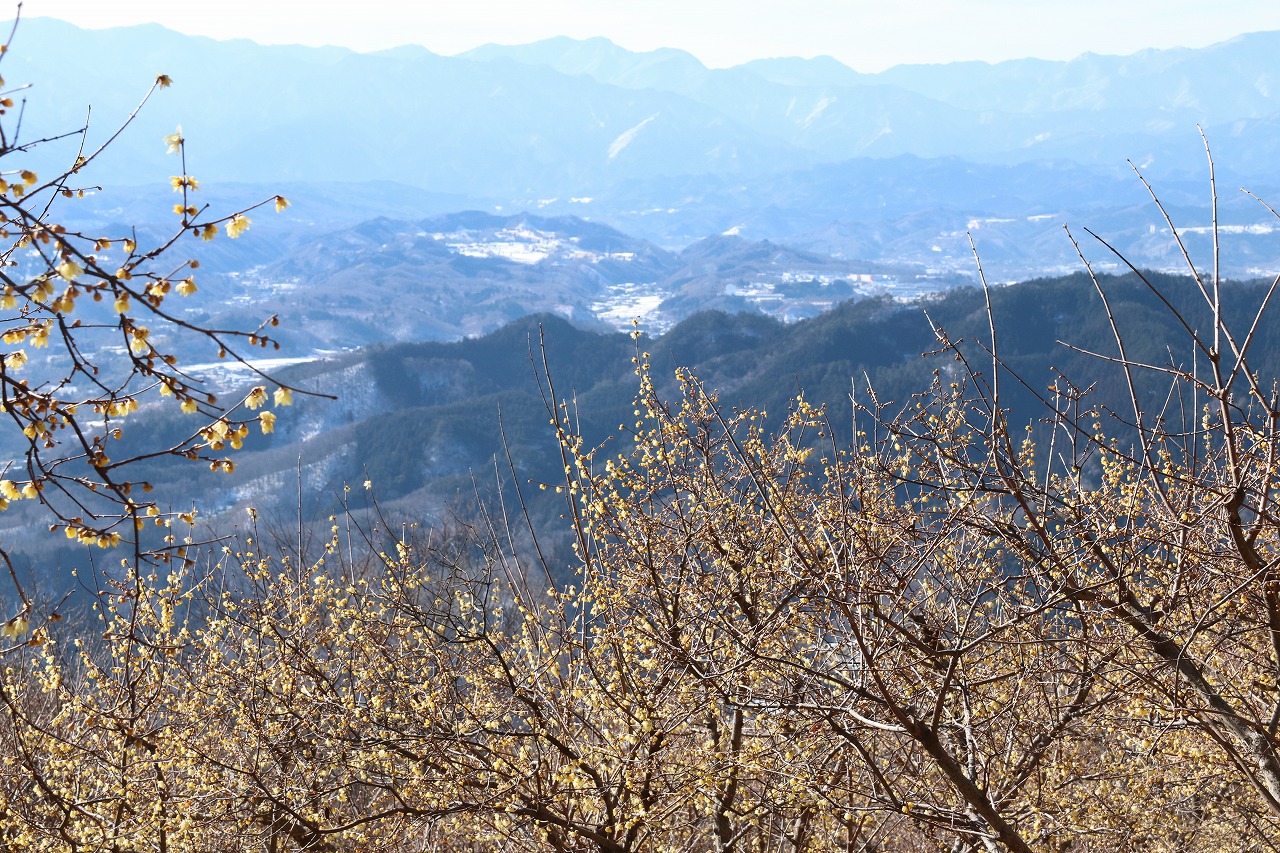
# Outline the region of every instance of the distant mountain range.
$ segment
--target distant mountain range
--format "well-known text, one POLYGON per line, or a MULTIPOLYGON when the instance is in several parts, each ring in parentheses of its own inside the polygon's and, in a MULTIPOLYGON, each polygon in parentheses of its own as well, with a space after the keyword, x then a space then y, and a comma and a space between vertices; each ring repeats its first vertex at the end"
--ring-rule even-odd
POLYGON ((725 233, 701 240, 675 253, 602 224, 568 216, 498 215, 472 210, 412 221, 381 217, 328 233, 281 251, 279 257, 243 272, 226 272, 220 282, 182 303, 190 320, 221 326, 232 324, 246 311, 285 318, 279 334, 293 351, 346 349, 380 343, 477 337, 528 314, 554 313, 588 329, 627 328, 638 318, 646 331, 659 332, 704 309, 757 312, 791 321, 816 314, 846 299, 882 293, 906 297, 964 282, 962 278, 921 275, 915 268, 847 259, 725 233))
MULTIPOLYGON (((182 120, 193 142, 193 159, 210 178, 258 181, 380 179, 481 197, 527 193, 586 196, 627 178, 687 175, 756 175, 867 156, 951 156, 1004 165, 1055 158, 1115 168, 1127 158, 1147 164, 1155 178, 1199 173, 1202 161, 1193 130, 1199 123, 1224 147, 1224 165, 1237 147, 1272 154, 1280 144, 1270 132, 1280 108, 1280 78, 1274 64, 1280 33, 1257 33, 1199 50, 1148 51, 1123 58, 1086 54, 1070 62, 1020 61, 897 67, 875 75, 859 74, 829 58, 763 60, 724 70, 709 69, 679 50, 633 53, 602 39, 555 39, 522 46, 486 46, 452 58, 409 47, 365 55, 338 48, 272 47, 186 36, 152 25, 85 32, 50 18, 24 22, 7 61, 9 79, 36 82, 26 120, 35 135, 77 124, 91 102, 103 131, 163 69, 177 84, 142 116, 139 129, 167 130, 182 120)), ((142 133, 123 147, 159 153, 155 137, 142 133)), ((144 180, 149 174, 144 157, 133 176, 144 180)))
POLYGON ((709 69, 681 51, 630 52, 602 39, 555 39, 522 46, 488 46, 447 58, 413 46, 366 55, 339 48, 270 47, 185 36, 153 25, 86 32, 53 19, 24 20, 4 65, 10 83, 31 81, 23 129, 32 138, 77 126, 92 103, 94 137, 101 140, 161 70, 175 79, 120 140, 95 179, 112 189, 91 215, 158 218, 165 208, 119 186, 163 181, 174 168, 159 140, 181 122, 190 141, 190 171, 235 198, 285 190, 305 200, 267 238, 288 247, 379 214, 411 219, 470 208, 508 215, 523 211, 590 218, 672 251, 725 230, 836 256, 952 272, 973 270, 966 232, 972 232, 994 276, 1010 280, 1077 264, 1059 226, 1065 222, 1104 229, 1146 266, 1171 266, 1168 236, 1125 160, 1139 164, 1172 209, 1178 226, 1207 226, 1207 165, 1196 127, 1201 125, 1213 146, 1223 198, 1222 221, 1242 232, 1239 245, 1224 256, 1224 268, 1237 275, 1266 271, 1280 263, 1270 214, 1234 189, 1242 184, 1266 198, 1280 196, 1280 32, 1249 34, 1205 49, 1148 51, 1125 57, 1085 55, 1065 63, 1038 60, 897 67, 878 74, 860 74, 829 58, 760 60, 729 69, 709 69))

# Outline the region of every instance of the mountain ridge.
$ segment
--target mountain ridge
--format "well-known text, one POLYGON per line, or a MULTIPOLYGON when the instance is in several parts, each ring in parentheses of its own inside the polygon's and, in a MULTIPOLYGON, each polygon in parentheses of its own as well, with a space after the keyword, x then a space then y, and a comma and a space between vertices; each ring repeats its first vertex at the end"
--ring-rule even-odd
MULTIPOLYGON (((188 169, 212 193, 233 182, 259 186, 265 196, 298 186, 300 205, 246 237, 255 266, 274 245, 296 247, 339 224, 376 215, 375 202, 408 219, 462 209, 578 215, 671 250, 728 230, 827 254, 955 272, 972 268, 965 234, 980 222, 992 274, 1004 281, 1065 269, 1075 261, 1058 228, 1063 222, 1122 223, 1125 249, 1138 264, 1162 268, 1171 264, 1167 251, 1140 233, 1153 217, 1139 181, 1126 175, 1126 160, 1139 165, 1183 225, 1204 226, 1207 170, 1199 123, 1215 148, 1220 186, 1242 185, 1267 198, 1280 190, 1280 90, 1267 59, 1280 51, 1280 31, 1252 34, 1207 48, 1145 52, 1128 56, 899 67, 863 76, 833 60, 769 59, 713 70, 681 51, 630 52, 605 40, 559 39, 523 47, 488 46, 455 58, 412 47, 363 55, 343 48, 270 47, 189 37, 158 27, 85 31, 47 18, 24 20, 5 67, 11 81, 33 81, 23 125, 31 134, 63 132, 84 122, 84 104, 94 106, 90 145, 109 132, 104 116, 127 116, 158 70, 172 74, 175 86, 155 96, 88 178, 108 188, 85 207, 99 220, 114 208, 107 195, 125 185, 160 187, 176 166, 159 141, 181 123, 188 142, 188 169), (306 189, 345 181, 349 197, 306 189)), ((1243 228, 1272 228, 1267 213, 1250 200, 1223 194, 1222 222, 1243 228)), ((1233 275, 1250 275, 1275 259, 1261 237, 1245 236, 1249 251, 1227 262, 1233 275)), ((110 220, 161 230, 172 224, 171 201, 150 209, 110 220)), ((73 138, 31 164, 43 175, 73 160, 73 138)))
MULTIPOLYGON (((364 54, 342 48, 263 47, 246 40, 222 41, 182 35, 155 25, 86 31, 51 18, 24 19, 9 60, 11 79, 28 79, 50 90, 54 106, 32 99, 29 120, 41 134, 81 122, 83 101, 94 102, 95 114, 122 114, 133 106, 122 92, 142 92, 150 79, 135 70, 154 63, 178 84, 139 117, 139 127, 163 129, 185 119, 195 162, 213 177, 313 179, 356 168, 366 178, 391 179, 444 191, 587 194, 637 174, 766 174, 863 155, 961 155, 1007 164, 1041 157, 1040 148, 1087 163, 1116 162, 1107 150, 1071 152, 1071 138, 1105 128, 1111 135, 1135 133, 1159 140, 1173 128, 1263 119, 1280 114, 1280 87, 1268 60, 1280 47, 1280 32, 1254 33, 1206 48, 1151 51, 1120 57, 1086 56, 1068 61, 1018 60, 893 68, 877 74, 859 74, 833 60, 762 59, 725 69, 709 69, 690 54, 668 49, 636 54, 602 39, 584 41, 562 38, 513 47, 488 45, 450 58, 414 47, 364 54), (756 73, 782 63, 804 63, 805 80, 756 73), (622 158, 606 156, 620 137, 648 120, 622 158), (342 132, 330 121, 334 108, 345 112, 342 132), (268 84, 274 92, 268 103, 259 94, 268 84)), ((127 171, 124 154, 141 154, 143 145, 125 139, 115 165, 127 171)), ((161 163, 157 147, 137 167, 161 163)))

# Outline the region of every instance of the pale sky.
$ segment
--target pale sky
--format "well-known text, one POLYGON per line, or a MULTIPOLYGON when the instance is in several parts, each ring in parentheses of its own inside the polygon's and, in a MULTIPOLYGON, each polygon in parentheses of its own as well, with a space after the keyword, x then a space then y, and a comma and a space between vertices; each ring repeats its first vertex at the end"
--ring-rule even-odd
POLYGON ((1201 47, 1246 32, 1280 29, 1280 3, 1275 0, 624 0, 342 0, 217 0, 213 3, 154 0, 24 0, 22 15, 57 17, 87 29, 155 22, 181 32, 220 38, 248 38, 264 44, 340 45, 365 52, 412 43, 446 55, 491 42, 515 45, 561 34, 579 38, 602 35, 633 51, 672 46, 686 50, 710 66, 722 67, 761 57, 832 55, 859 71, 875 72, 895 64, 976 59, 991 61, 1028 57, 1065 60, 1087 51, 1122 55, 1146 48, 1201 47))

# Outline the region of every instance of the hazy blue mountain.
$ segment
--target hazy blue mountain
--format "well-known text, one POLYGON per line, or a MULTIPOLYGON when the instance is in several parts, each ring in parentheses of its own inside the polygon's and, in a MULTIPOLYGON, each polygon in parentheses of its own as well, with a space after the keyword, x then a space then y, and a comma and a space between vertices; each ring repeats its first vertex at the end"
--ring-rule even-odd
MULTIPOLYGON (((86 178, 106 188, 68 215, 160 232, 173 225, 165 179, 179 167, 160 142, 180 122, 189 141, 188 170, 203 181, 210 199, 238 204, 283 191, 299 202, 282 217, 261 216, 240 244, 208 247, 212 271, 267 265, 321 235, 383 215, 411 221, 459 209, 590 218, 671 252, 726 230, 832 256, 952 273, 973 271, 967 234, 973 232, 996 277, 1009 280, 1076 264, 1060 224, 1107 226, 1138 264, 1171 264, 1167 230, 1125 160, 1140 165, 1186 227, 1206 225, 1206 157, 1195 125, 1202 125, 1215 150, 1226 223, 1241 228, 1242 251, 1223 258, 1230 272, 1247 275, 1278 257, 1268 246, 1271 214, 1233 190, 1240 184, 1274 201, 1280 186, 1280 90, 1270 58, 1280 52, 1280 33, 1257 33, 1199 50, 1148 51, 1128 56, 897 67, 879 74, 859 74, 828 57, 764 59, 727 69, 710 69, 680 50, 628 51, 603 39, 556 39, 520 46, 485 46, 458 57, 443 57, 413 46, 366 55, 339 48, 271 47, 190 37, 152 26, 86 31, 52 19, 24 20, 4 65, 10 83, 32 81, 22 125, 27 139, 76 127, 92 104, 91 142, 103 140, 162 70, 173 77, 86 178), (153 190, 120 189, 147 182, 153 190)), ((71 142, 52 146, 36 165, 42 173, 70 162, 71 142)))
MULTIPOLYGON (((860 74, 829 57, 763 59, 725 70, 707 70, 679 52, 630 53, 599 38, 583 42, 562 38, 515 47, 487 46, 468 55, 476 58, 509 60, 587 75, 601 82, 675 92, 714 108, 763 133, 770 132, 821 157, 955 154, 1004 163, 1034 158, 1065 157, 1095 164, 1143 158, 1156 140, 1203 125, 1268 118, 1280 112, 1280 91, 1273 59, 1280 46, 1280 32, 1250 34, 1203 49, 1148 50, 1129 56, 1084 55, 1066 62, 1025 59, 994 64, 974 62, 895 67, 879 74, 860 74), (1098 137, 1116 140, 1114 145, 1088 146, 1085 141, 1098 137)), ((1183 154, 1177 164, 1184 169, 1194 165, 1194 154, 1183 154)))
POLYGON ((794 57, 778 57, 752 60, 738 67, 771 82, 788 86, 823 87, 852 87, 876 82, 876 75, 857 72, 832 57, 823 55, 809 59, 794 57))
POLYGON ((523 46, 486 46, 454 58, 409 47, 367 55, 337 48, 270 47, 184 36, 153 25, 86 32, 49 18, 24 21, 7 62, 9 80, 36 81, 25 122, 32 135, 67 129, 82 121, 90 103, 101 134, 129 109, 159 70, 171 74, 177 84, 150 104, 112 154, 111 165, 132 181, 155 173, 163 156, 157 139, 181 120, 191 140, 192 170, 225 180, 394 180, 438 191, 481 195, 590 195, 626 179, 684 175, 755 176, 860 156, 959 156, 1003 165, 1049 158, 1112 166, 1128 157, 1140 161, 1157 149, 1178 151, 1177 168, 1198 168, 1194 125, 1235 129, 1237 122, 1270 122, 1280 111, 1280 86, 1271 59, 1280 47, 1280 33, 1258 33, 1199 50, 1147 51, 1122 58, 1086 55, 1068 62, 1022 61, 898 67, 876 75, 858 74, 829 58, 763 60, 728 69, 709 69, 681 51, 629 52, 603 39, 556 39, 523 46))
POLYGON ((1258 32, 1199 49, 1145 50, 1125 57, 1086 53, 1070 61, 1015 60, 992 64, 979 62, 897 66, 877 75, 880 80, 967 109, 1025 113, 1100 111, 1122 121, 1121 111, 1133 112, 1127 123, 1163 116, 1171 120, 1188 115, 1203 123, 1216 123, 1238 118, 1255 118, 1275 114, 1280 93, 1280 76, 1274 59, 1280 46, 1280 32, 1258 32))
POLYGON ((416 48, 365 54, 339 49, 261 47, 245 41, 222 42, 184 36, 153 25, 87 32, 47 18, 23 23, 6 69, 9 79, 39 82, 23 126, 34 136, 64 131, 83 122, 86 103, 94 106, 95 138, 104 138, 112 121, 126 115, 161 70, 176 81, 173 88, 158 95, 114 148, 106 165, 117 182, 136 182, 173 168, 159 140, 181 122, 189 142, 189 169, 205 179, 254 181, 393 180, 441 192, 488 194, 585 192, 621 179, 651 175, 713 172, 751 174, 806 160, 697 102, 669 93, 620 88, 546 69, 444 58, 416 48))
MULTIPOLYGON (((562 37, 515 47, 488 45, 462 55, 468 59, 548 68, 608 85, 666 92, 693 100, 762 135, 827 160, 869 155, 968 153, 992 144, 992 129, 979 115, 851 71, 836 84, 814 75, 779 74, 779 68, 810 62, 803 60, 772 60, 726 69, 708 69, 687 53, 671 50, 638 53, 627 51, 600 37, 582 41, 562 37)), ((841 66, 834 59, 822 67, 841 66)))
POLYGON ((596 81, 625 88, 640 89, 647 88, 676 92, 688 92, 703 86, 714 73, 688 52, 668 48, 645 52, 629 51, 602 37, 579 40, 566 37, 558 37, 538 42, 515 46, 488 44, 463 53, 459 58, 483 61, 507 61, 548 67, 567 75, 588 77, 596 81))

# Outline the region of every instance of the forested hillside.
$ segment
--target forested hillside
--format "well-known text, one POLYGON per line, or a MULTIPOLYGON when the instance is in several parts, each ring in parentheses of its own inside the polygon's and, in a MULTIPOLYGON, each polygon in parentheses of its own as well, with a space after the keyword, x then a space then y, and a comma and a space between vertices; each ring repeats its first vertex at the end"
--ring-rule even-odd
MULTIPOLYGON (((701 313, 654 338, 580 330, 556 316, 532 316, 479 339, 377 347, 281 371, 280 378, 296 388, 337 394, 338 400, 300 397, 270 435, 247 435, 234 473, 177 471, 161 459, 140 469, 172 506, 198 504, 215 528, 240 524, 247 505, 286 523, 291 518, 322 526, 346 487, 371 482, 383 507, 419 520, 436 519, 523 488, 540 527, 557 526, 560 512, 535 486, 556 481, 562 467, 540 377, 548 369, 561 399, 572 403, 576 427, 592 445, 616 437, 631 418, 637 389, 630 359, 648 350, 658 393, 673 396, 677 367, 692 369, 703 386, 730 406, 760 408, 769 427, 781 423, 797 395, 825 408, 835 440, 851 444, 855 422, 853 404, 871 405, 873 398, 892 412, 910 405, 913 395, 928 387, 935 371, 956 369, 930 354, 940 346, 930 322, 943 329, 976 364, 984 363, 989 330, 983 291, 972 287, 905 303, 883 298, 849 302, 810 320, 788 325, 753 314, 701 313), (299 511, 298 484, 305 498, 299 511)), ((1129 415, 1125 377, 1108 360, 1118 353, 1106 311, 1091 279, 1081 274, 997 288, 990 294, 1002 360, 1026 385, 1008 381, 1003 393, 1010 420, 1044 436, 1042 421, 1050 416, 1045 390, 1059 375, 1092 390, 1092 400, 1123 417, 1129 415)), ((1128 356, 1145 364, 1190 367, 1197 355, 1165 346, 1183 329, 1152 290, 1135 276, 1101 278, 1118 321, 1127 332, 1128 356)), ((46 576, 46 582, 83 561, 83 550, 53 550, 42 535, 17 539, 18 562, 46 576)), ((121 450, 141 450, 143 441, 179 441, 188 427, 184 413, 155 407, 138 413, 143 429, 124 437, 121 450)), ((1195 325, 1204 322, 1205 303, 1189 277, 1145 275, 1195 325)), ((1225 282, 1222 295, 1230 318, 1239 323, 1261 301, 1268 283, 1225 282)), ((1260 365, 1280 359, 1280 343, 1273 323, 1259 326, 1252 343, 1260 365)), ((1157 374, 1136 379, 1144 401, 1153 411, 1165 404, 1166 384, 1157 374)), ((11 534, 24 523, 15 514, 11 534)))

